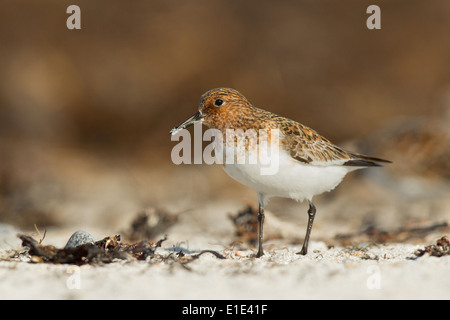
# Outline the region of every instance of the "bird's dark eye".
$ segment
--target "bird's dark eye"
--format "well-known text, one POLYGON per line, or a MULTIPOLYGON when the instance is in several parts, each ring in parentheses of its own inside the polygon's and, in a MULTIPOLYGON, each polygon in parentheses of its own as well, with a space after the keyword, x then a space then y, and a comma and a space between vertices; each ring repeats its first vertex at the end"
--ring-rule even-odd
POLYGON ((217 107, 219 107, 223 105, 224 103, 225 102, 221 99, 217 99, 214 101, 214 105, 217 107))

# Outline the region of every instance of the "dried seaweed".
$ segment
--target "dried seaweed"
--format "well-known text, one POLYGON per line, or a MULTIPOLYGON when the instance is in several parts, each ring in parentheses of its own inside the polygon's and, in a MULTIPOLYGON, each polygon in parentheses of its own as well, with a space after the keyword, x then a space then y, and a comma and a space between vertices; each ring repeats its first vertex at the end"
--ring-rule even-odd
POLYGON ((28 252, 31 257, 31 262, 44 262, 62 264, 74 264, 78 265, 87 264, 110 263, 119 260, 144 260, 155 254, 155 249, 161 246, 161 243, 167 239, 166 237, 160 240, 155 244, 145 240, 131 244, 121 244, 119 235, 105 238, 92 244, 88 243, 73 247, 59 249, 51 245, 42 245, 32 237, 22 234, 17 235, 22 241, 22 246, 28 248, 28 252))
POLYGON ((195 259, 199 259, 198 258, 205 253, 210 253, 212 254, 219 259, 227 259, 224 256, 216 251, 212 250, 203 250, 197 254, 193 255, 194 260, 195 259))
POLYGON ((172 252, 167 255, 156 253, 156 248, 161 247, 162 243, 167 240, 167 236, 154 243, 146 240, 142 240, 131 244, 122 243, 120 235, 106 237, 94 243, 88 243, 79 245, 75 247, 67 247, 59 249, 51 245, 43 245, 39 242, 30 236, 22 234, 17 235, 22 241, 22 246, 26 248, 27 252, 30 256, 29 261, 33 263, 75 264, 77 265, 90 264, 95 265, 112 263, 120 260, 131 261, 137 260, 155 263, 163 262, 171 264, 175 262, 179 264, 185 269, 190 270, 186 264, 197 259, 202 255, 206 253, 210 253, 219 259, 226 259, 223 255, 216 251, 212 250, 203 250, 195 254, 186 254, 181 250, 175 254, 172 252))
POLYGON ((233 223, 235 227, 236 236, 238 236, 240 240, 246 243, 255 245, 258 238, 258 211, 254 206, 248 205, 241 211, 239 211, 237 215, 233 216, 234 215, 229 215, 229 217, 233 223))
POLYGON ((165 232, 170 227, 175 224, 178 220, 178 215, 170 213, 164 210, 155 208, 149 208, 139 213, 136 217, 132 222, 129 230, 125 233, 125 237, 132 241, 136 241, 139 239, 152 239, 158 235, 165 232))
POLYGON ((438 240, 437 241, 435 245, 431 245, 427 246, 422 250, 422 249, 417 250, 414 254, 418 257, 422 257, 425 253, 427 253, 431 256, 440 257, 448 255, 450 255, 450 242, 447 236, 443 236, 438 240))

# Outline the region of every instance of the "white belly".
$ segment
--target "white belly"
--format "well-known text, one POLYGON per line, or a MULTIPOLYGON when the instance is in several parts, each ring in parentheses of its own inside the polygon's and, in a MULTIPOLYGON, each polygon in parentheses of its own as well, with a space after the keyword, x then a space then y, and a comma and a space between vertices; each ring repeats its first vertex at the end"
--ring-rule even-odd
POLYGON ((259 164, 225 164, 224 169, 229 176, 241 183, 269 197, 277 196, 294 199, 298 201, 311 200, 313 196, 333 190, 342 180, 348 172, 359 168, 342 166, 338 164, 329 166, 304 164, 296 160, 291 158, 287 152, 280 152, 279 157, 278 170, 273 174, 261 174, 261 168, 268 168, 259 164))

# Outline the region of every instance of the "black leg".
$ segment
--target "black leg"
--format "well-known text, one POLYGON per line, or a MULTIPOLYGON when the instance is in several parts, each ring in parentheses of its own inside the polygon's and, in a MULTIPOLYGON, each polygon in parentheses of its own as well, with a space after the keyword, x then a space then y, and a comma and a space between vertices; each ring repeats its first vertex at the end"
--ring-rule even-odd
POLYGON ((298 254, 305 255, 307 254, 308 245, 311 231, 315 215, 316 211, 316 209, 312 201, 309 202, 308 217, 308 224, 306 234, 304 241, 303 246, 300 252, 298 252, 298 254))
POLYGON ((261 204, 259 204, 258 223, 258 251, 256 255, 257 258, 261 257, 264 254, 262 246, 263 236, 263 225, 265 216, 264 213, 264 206, 261 204))

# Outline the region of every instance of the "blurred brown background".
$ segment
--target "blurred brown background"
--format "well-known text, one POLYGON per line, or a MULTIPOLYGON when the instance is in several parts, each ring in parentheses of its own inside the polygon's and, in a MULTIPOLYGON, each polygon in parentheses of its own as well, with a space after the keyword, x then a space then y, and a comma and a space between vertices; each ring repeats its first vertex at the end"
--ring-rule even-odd
MULTIPOLYGON (((204 200, 226 199, 240 203, 244 197, 254 201, 253 191, 238 185, 217 168, 201 166, 176 166, 171 163, 170 152, 175 143, 170 141, 169 130, 195 112, 200 95, 215 87, 232 87, 242 92, 254 105, 299 121, 314 128, 337 144, 350 140, 365 141, 374 132, 399 118, 445 119, 450 101, 450 5, 449 1, 291 1, 74 1, 34 1, 4 0, 0 8, 0 221, 31 228, 34 223, 45 225, 121 224, 143 207, 157 205, 189 209, 204 200), (368 30, 366 9, 371 3, 381 6, 381 30, 368 30), (81 30, 68 30, 66 9, 71 3, 81 7, 81 30)), ((402 156, 375 154, 385 156, 403 164, 402 156)), ((447 171, 448 163, 441 153, 437 154, 447 171)), ((420 146, 413 154, 421 154, 420 146)))

